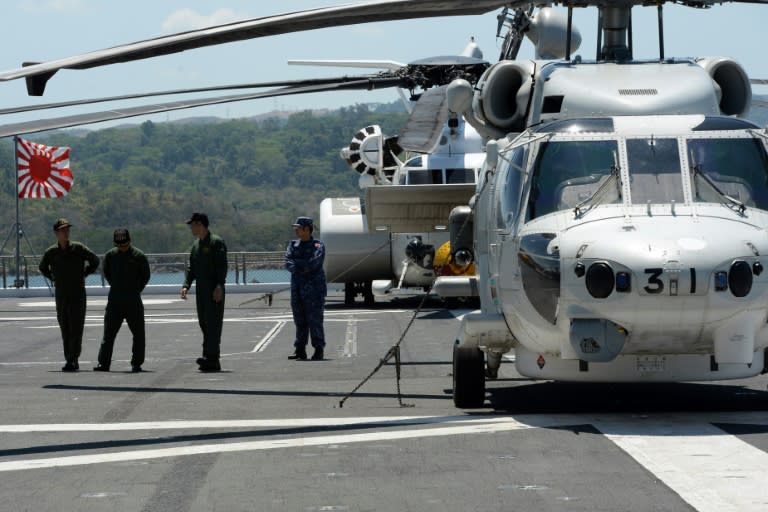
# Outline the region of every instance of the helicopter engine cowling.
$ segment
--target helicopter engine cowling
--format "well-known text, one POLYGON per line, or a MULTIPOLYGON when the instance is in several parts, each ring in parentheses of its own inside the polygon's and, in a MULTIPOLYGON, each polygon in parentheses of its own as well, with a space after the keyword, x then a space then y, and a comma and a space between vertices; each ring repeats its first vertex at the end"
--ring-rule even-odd
POLYGON ((708 57, 695 60, 697 64, 706 70, 712 78, 719 100, 720 111, 724 115, 744 116, 749 111, 752 99, 752 93, 749 78, 742 66, 734 60, 724 57, 708 57))
POLYGON ((461 79, 454 80, 447 88, 447 100, 449 111, 460 114, 482 135, 487 138, 500 138, 510 132, 521 131, 525 128, 533 82, 532 78, 535 70, 535 63, 530 61, 502 61, 490 67, 482 76, 475 87, 465 80, 461 79))
POLYGON ((532 78, 535 68, 534 63, 529 61, 502 61, 492 66, 481 78, 477 86, 478 92, 474 95, 473 108, 475 114, 489 124, 506 133, 524 130, 532 84, 532 78))

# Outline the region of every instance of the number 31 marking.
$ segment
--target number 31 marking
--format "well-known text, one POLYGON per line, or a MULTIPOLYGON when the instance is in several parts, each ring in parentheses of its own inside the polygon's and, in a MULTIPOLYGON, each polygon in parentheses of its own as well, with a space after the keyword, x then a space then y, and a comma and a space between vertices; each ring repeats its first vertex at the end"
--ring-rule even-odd
MULTIPOLYGON (((648 278, 648 284, 644 288, 645 291, 650 294, 660 294, 664 289, 664 282, 658 277, 664 272, 664 268, 648 268, 644 270, 645 274, 650 274, 648 278)), ((693 294, 696 292, 696 272, 694 268, 690 268, 690 293, 693 294)))

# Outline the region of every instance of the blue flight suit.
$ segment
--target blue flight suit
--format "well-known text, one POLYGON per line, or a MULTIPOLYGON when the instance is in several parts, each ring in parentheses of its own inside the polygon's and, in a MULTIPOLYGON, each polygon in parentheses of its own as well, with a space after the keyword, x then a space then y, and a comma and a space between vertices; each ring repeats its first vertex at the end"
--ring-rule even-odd
POLYGON ((324 303, 327 292, 326 278, 323 266, 325 255, 325 247, 322 241, 312 238, 305 242, 298 239, 291 241, 288 245, 285 257, 285 267, 291 274, 291 305, 296 331, 294 346, 298 349, 305 349, 311 335, 311 345, 316 349, 325 347, 323 321, 324 303))

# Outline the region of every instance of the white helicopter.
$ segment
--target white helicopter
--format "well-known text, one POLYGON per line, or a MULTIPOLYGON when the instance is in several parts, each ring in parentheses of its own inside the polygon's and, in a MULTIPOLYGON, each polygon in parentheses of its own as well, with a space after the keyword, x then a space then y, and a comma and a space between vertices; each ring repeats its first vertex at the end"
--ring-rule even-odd
MULTIPOLYGON (((478 174, 484 160, 484 142, 472 126, 465 123, 460 115, 444 123, 439 137, 422 144, 420 152, 405 152, 398 142, 399 137, 387 137, 378 125, 367 126, 357 131, 348 146, 341 150, 340 156, 359 176, 358 183, 365 197, 333 197, 322 200, 319 210, 321 236, 326 245, 325 271, 329 282, 344 283, 345 305, 354 304, 356 296, 362 295, 365 304, 373 304, 375 295, 384 295, 394 289, 417 287, 427 289, 431 287, 438 272, 452 274, 455 268, 463 275, 468 269, 455 267, 450 261, 446 220, 453 207, 466 203, 475 191, 478 174), (392 231, 393 224, 404 232, 392 231)), ((444 70, 455 65, 465 69, 473 82, 490 66, 473 38, 459 55, 427 58, 411 63, 444 70)), ((289 64, 320 66, 377 68, 395 72, 403 71, 407 65, 392 61, 366 60, 290 60, 289 64)), ((419 95, 409 98, 398 88, 405 109, 412 114, 419 95)))
MULTIPOLYGON (((486 376, 496 376, 503 353, 515 349, 517 371, 533 378, 591 381, 640 381, 719 380, 753 376, 766 369, 768 294, 762 260, 768 249, 768 158, 767 131, 735 117, 746 113, 751 102, 750 81, 740 64, 727 58, 670 59, 663 54, 662 2, 659 2, 659 57, 642 61, 632 55, 631 8, 647 5, 640 0, 565 0, 570 22, 573 7, 596 6, 599 14, 596 58, 589 62, 571 54, 573 39, 566 37, 564 59, 541 55, 538 60, 503 60, 488 69, 475 86, 461 78, 435 90, 423 109, 463 116, 488 142, 486 162, 473 200, 451 213, 451 251, 457 264, 477 264, 477 277, 439 277, 434 287, 441 296, 477 294, 482 308, 464 317, 454 350, 454 402, 460 407, 482 406, 486 376)), ((390 0, 282 15, 151 40, 24 68, 37 92, 54 71, 63 67, 86 67, 153 56, 226 41, 326 26, 390 19, 481 13, 499 7, 512 7, 523 21, 528 3, 510 1, 390 0)), ((713 6, 712 0, 684 0, 677 3, 696 8, 713 6)), ((0 80, 18 76, 0 73, 0 80)))
POLYGON ((342 150, 342 157, 360 174, 359 183, 366 197, 325 198, 320 205, 320 225, 327 252, 326 271, 329 282, 345 282, 345 302, 352 305, 357 294, 362 294, 366 303, 372 303, 374 295, 383 295, 394 289, 417 287, 429 289, 438 274, 463 275, 471 269, 456 267, 450 263, 449 233, 446 220, 454 207, 466 203, 474 193, 480 168, 485 160, 482 141, 474 129, 461 120, 454 126, 445 126, 437 149, 433 152, 412 156, 404 161, 396 160, 401 148, 387 149, 397 142, 385 138, 378 126, 366 127, 357 133, 350 146, 342 150), (384 164, 384 154, 386 158, 391 165, 384 164))

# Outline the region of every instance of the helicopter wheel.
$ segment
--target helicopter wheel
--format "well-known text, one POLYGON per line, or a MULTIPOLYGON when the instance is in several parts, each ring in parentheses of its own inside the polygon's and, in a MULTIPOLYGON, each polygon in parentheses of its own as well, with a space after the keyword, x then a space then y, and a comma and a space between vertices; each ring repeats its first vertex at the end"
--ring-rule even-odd
POLYGON ((365 281, 363 285, 363 294, 364 304, 367 306, 373 305, 375 301, 374 296, 372 289, 372 281, 365 281))
POLYGON ((476 408, 484 406, 485 397, 484 353, 476 347, 462 347, 455 344, 453 355, 453 397, 455 406, 461 408, 476 408))

